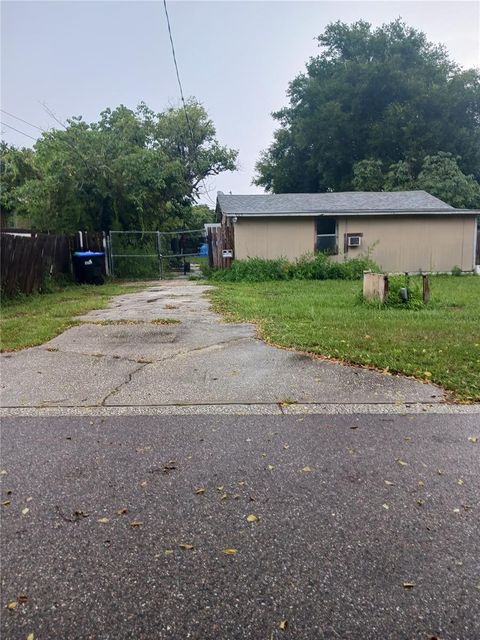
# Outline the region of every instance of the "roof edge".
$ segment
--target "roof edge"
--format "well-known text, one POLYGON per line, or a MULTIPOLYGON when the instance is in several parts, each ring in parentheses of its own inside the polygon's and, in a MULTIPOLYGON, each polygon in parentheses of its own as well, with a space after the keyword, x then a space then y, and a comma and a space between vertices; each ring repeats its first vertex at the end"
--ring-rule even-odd
POLYGON ((455 215, 467 215, 480 216, 480 210, 468 209, 446 208, 444 209, 359 209, 361 210, 349 209, 341 210, 337 209, 329 210, 327 209, 296 212, 269 212, 247 213, 231 213, 221 212, 227 217, 249 217, 253 218, 276 217, 310 217, 328 215, 355 215, 359 216, 378 215, 455 215))

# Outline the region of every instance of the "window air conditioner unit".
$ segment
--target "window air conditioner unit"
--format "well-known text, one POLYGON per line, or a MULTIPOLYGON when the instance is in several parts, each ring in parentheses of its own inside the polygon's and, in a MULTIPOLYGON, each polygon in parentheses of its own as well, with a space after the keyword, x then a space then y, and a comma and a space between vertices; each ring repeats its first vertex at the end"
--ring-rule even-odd
POLYGON ((361 236, 356 236, 349 236, 348 239, 348 247, 357 247, 361 246, 361 236))

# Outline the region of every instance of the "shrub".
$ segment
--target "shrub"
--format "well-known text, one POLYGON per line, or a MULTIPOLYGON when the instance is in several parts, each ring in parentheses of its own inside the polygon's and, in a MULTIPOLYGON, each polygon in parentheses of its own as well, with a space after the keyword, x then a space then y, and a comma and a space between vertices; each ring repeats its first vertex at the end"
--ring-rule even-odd
POLYGON ((398 275, 396 276, 389 276, 389 285, 388 296, 385 302, 385 305, 391 307, 401 307, 409 309, 419 309, 424 307, 423 298, 422 283, 421 278, 416 277, 416 278, 405 275, 398 275), (408 297, 407 301, 402 300, 401 291, 402 288, 406 288, 408 293, 408 297))
POLYGON ((364 270, 373 270, 378 271, 379 267, 367 256, 341 262, 333 262, 329 256, 321 253, 316 255, 312 254, 306 254, 293 263, 282 258, 269 260, 258 258, 250 258, 246 260, 235 260, 230 269, 213 271, 209 277, 214 281, 237 282, 255 282, 296 279, 303 280, 314 280, 335 279, 354 280, 362 278, 364 270))

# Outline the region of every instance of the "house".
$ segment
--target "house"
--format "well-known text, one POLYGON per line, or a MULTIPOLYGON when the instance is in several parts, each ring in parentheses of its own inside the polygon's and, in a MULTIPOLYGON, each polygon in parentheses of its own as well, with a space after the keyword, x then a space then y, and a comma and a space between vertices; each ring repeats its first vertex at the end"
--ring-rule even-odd
POLYGON ((477 230, 476 219, 480 211, 454 208, 424 191, 399 191, 395 192, 353 192, 290 194, 230 195, 219 192, 217 196, 217 215, 219 221, 233 239, 233 246, 223 248, 233 250, 233 258, 240 259, 251 257, 296 259, 307 253, 326 251, 338 262, 368 253, 387 272, 449 272, 455 266, 468 273, 475 269, 477 230))

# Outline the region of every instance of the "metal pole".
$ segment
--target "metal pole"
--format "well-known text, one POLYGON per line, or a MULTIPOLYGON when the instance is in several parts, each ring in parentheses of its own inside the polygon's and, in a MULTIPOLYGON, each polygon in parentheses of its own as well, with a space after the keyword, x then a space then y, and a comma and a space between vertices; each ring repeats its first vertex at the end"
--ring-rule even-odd
POLYGON ((162 261, 161 252, 160 237, 160 233, 157 229, 156 235, 157 239, 157 252, 159 263, 159 278, 162 279, 162 261))
POLYGON ((110 255, 110 266, 111 276, 115 278, 114 267, 114 259, 113 248, 112 235, 112 231, 109 231, 109 235, 110 255))

